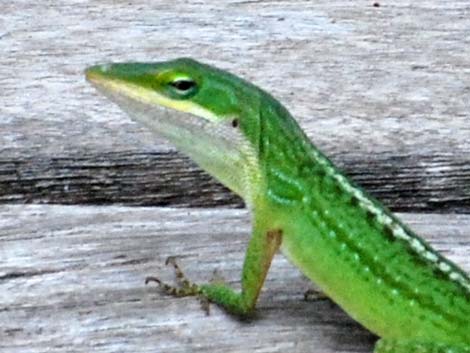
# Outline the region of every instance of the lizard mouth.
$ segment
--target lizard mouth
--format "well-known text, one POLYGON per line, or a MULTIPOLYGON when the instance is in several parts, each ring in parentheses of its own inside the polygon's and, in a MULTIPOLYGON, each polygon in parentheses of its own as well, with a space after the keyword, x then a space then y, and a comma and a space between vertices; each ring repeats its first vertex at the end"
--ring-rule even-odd
POLYGON ((183 111, 160 104, 160 94, 149 89, 124 80, 106 77, 105 73, 97 72, 92 68, 86 71, 87 80, 99 91, 123 110, 134 120, 141 123, 161 137, 168 141, 179 150, 193 159, 204 169, 217 178, 224 184, 237 193, 241 195, 244 188, 240 181, 247 165, 253 164, 254 153, 247 140, 238 129, 234 129, 230 119, 209 119, 188 111, 183 111))
POLYGON ((217 136, 217 140, 223 140, 223 145, 230 145, 233 138, 226 133, 217 134, 221 124, 219 119, 208 119, 202 114, 196 114, 204 110, 194 105, 192 107, 186 102, 180 102, 172 100, 153 90, 128 81, 124 79, 116 78, 107 73, 114 67, 121 64, 111 64, 107 65, 99 65, 91 67, 86 70, 86 79, 99 91, 110 100, 115 103, 134 120, 141 123, 153 131, 159 136, 164 138, 178 147, 184 150, 187 144, 196 148, 197 144, 217 136))
POLYGON ((201 133, 205 133, 212 124, 207 120, 186 112, 176 110, 151 102, 146 95, 141 94, 142 88, 124 81, 103 79, 101 76, 87 75, 87 79, 91 82, 93 86, 105 96, 120 107, 124 111, 134 120, 142 124, 153 131, 159 136, 164 138, 179 147, 181 141, 185 141, 194 145, 197 142, 192 140, 201 138, 201 133))

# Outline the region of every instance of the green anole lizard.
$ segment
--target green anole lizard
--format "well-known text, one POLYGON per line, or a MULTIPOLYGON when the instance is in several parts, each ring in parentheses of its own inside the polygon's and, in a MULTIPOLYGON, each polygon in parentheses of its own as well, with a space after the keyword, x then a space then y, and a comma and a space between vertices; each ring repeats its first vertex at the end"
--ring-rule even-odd
POLYGON ((374 353, 455 353, 470 352, 470 278, 456 265, 438 253, 373 198, 343 175, 310 141, 286 109, 268 93, 228 72, 185 58, 165 62, 149 63, 128 63, 97 65, 87 69, 86 76, 91 83, 132 117, 172 143, 198 163, 204 169, 243 198, 252 212, 252 233, 242 270, 242 291, 238 292, 223 284, 196 285, 184 280, 179 288, 163 285, 167 292, 177 295, 199 295, 235 314, 246 315, 253 311, 272 259, 279 248, 295 265, 353 318, 380 337, 374 353))

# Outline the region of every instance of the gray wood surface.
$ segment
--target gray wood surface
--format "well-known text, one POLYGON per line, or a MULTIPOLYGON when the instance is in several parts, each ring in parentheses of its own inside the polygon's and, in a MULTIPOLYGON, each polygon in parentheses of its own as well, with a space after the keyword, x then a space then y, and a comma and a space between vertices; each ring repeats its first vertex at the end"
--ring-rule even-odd
POLYGON ((207 318, 194 298, 175 299, 160 295, 155 288, 142 284, 145 276, 156 273, 171 281, 173 273, 162 264, 168 255, 178 255, 189 276, 198 281, 210 280, 214 269, 219 269, 230 284, 239 285, 239 273, 249 230, 247 211, 219 207, 241 207, 243 202, 218 184, 184 157, 137 125, 85 83, 83 68, 99 62, 133 60, 146 61, 188 56, 222 67, 253 81, 276 95, 291 111, 315 143, 358 182, 393 209, 411 213, 402 216, 449 257, 470 271, 470 192, 470 4, 467 0, 379 1, 379 8, 370 1, 319 0, 227 1, 103 1, 61 0, 45 2, 0 1, 0 352, 9 352, 300 352, 370 352, 375 339, 328 300, 302 301, 303 293, 311 284, 280 255, 274 262, 254 320, 240 323, 215 307, 207 318), (121 207, 112 204, 218 207, 213 209, 121 207), (10 203, 55 203, 72 205, 14 205, 10 203), (100 204, 89 208, 75 204, 100 204))
MULTIPOLYGON (((213 276, 214 268, 233 286, 238 287, 243 254, 249 236, 249 216, 246 210, 212 210, 190 209, 65 206, 43 205, 0 205, 0 352, 221 352, 370 352, 375 338, 353 321, 328 299, 303 302, 303 292, 312 285, 280 255, 276 256, 260 299, 256 317, 248 322, 240 322, 211 305, 211 316, 206 316, 195 298, 177 299, 160 294, 155 287, 143 285, 146 275, 158 275, 169 281, 173 280, 173 272, 163 264, 167 256, 177 255, 188 276, 197 281, 207 281, 213 276)), ((402 214, 403 218, 437 248, 468 271, 470 267, 470 215, 402 214)))
MULTIPOLYGON (((14 156, 0 160, 0 202, 83 204, 101 204, 118 203, 122 204, 191 207, 242 207, 242 200, 222 186, 185 157, 174 151, 118 152, 96 152, 56 157, 37 155, 30 157, 14 156)), ((394 210, 412 212, 420 211, 446 213, 451 212, 470 213, 470 154, 447 154, 431 152, 427 155, 390 153, 370 155, 332 155, 339 166, 354 180, 394 210)))
POLYGON ((378 8, 370 1, 184 1, 101 1, 61 0, 48 3, 24 1, 0 2, 0 202, 68 203, 199 206, 204 207, 217 205, 240 206, 241 201, 213 182, 192 164, 138 126, 88 86, 83 79, 83 68, 98 62, 130 60, 160 60, 190 55, 239 74, 269 90, 291 110, 314 141, 369 190, 394 209, 403 211, 470 212, 470 129, 469 118, 470 98, 470 2, 439 0, 381 2, 378 8))

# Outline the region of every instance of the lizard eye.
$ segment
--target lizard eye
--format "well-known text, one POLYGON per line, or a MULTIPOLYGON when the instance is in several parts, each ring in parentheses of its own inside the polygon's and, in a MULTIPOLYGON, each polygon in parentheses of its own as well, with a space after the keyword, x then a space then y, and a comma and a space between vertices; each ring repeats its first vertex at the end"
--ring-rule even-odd
POLYGON ((182 99, 187 99, 191 97, 198 92, 198 87, 197 82, 192 79, 188 77, 178 77, 168 83, 168 87, 171 95, 175 98, 182 99))
POLYGON ((196 88, 196 82, 192 80, 188 79, 177 79, 177 80, 170 82, 171 87, 172 87, 177 91, 181 93, 185 94, 190 92, 196 88))

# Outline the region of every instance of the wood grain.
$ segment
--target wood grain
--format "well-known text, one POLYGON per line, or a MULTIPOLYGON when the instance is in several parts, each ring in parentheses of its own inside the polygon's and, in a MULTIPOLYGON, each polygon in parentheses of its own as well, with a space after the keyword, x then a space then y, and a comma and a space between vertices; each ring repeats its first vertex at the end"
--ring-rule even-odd
POLYGON ((437 0, 384 2, 375 8, 372 1, 237 1, 104 1, 60 0, 46 5, 23 0, 0 3, 0 175, 0 202, 66 203, 198 206, 241 206, 241 201, 213 182, 203 173, 129 119, 84 83, 83 68, 98 62, 133 60, 149 61, 188 56, 222 67, 253 81, 274 94, 292 111, 314 142, 373 193, 394 209, 403 211, 470 212, 470 147, 469 100, 470 86, 470 3, 464 0, 447 2, 437 0))
MULTIPOLYGON (((194 207, 243 207, 243 201, 201 170, 187 158, 174 151, 156 152, 121 152, 103 153, 99 155, 80 153, 73 155, 57 157, 44 156, 5 158, 0 161, 0 202, 11 203, 101 204, 117 203, 131 205, 194 207)), ((363 155, 344 154, 331 156, 333 160, 355 181, 393 210, 410 212, 415 211, 444 213, 453 212, 470 213, 470 161, 467 156, 451 156, 447 154, 420 155, 412 154, 406 155, 384 153, 369 157, 365 161, 363 155)))
MULTIPOLYGON (((156 274, 171 282, 173 278, 172 271, 163 265, 166 256, 177 255, 188 276, 198 282, 211 279, 215 268, 233 286, 238 287, 242 260, 249 233, 249 216, 246 210, 231 210, 107 207, 32 205, 0 205, 0 327, 0 348, 2 352, 209 352, 215 351, 234 352, 371 352, 375 338, 345 315, 342 310, 328 300, 303 301, 303 292, 312 285, 280 255, 276 256, 261 297, 255 319, 242 323, 211 305, 211 316, 206 316, 194 298, 176 299, 160 294, 156 288, 144 285, 144 276, 156 274)), ((447 256, 459 264, 466 270, 470 270, 470 215, 402 214, 402 218, 447 256)))
MULTIPOLYGON (((291 110, 312 140, 356 181, 395 210, 470 213, 470 16, 470 2, 463 0, 383 1, 378 8, 370 1, 321 0, 317 1, 251 0, 169 2, 165 0, 110 1, 60 0, 45 3, 19 0, 0 4, 0 203, 58 203, 75 205, 0 205, 0 349, 1 353, 44 352, 306 352, 371 352, 375 339, 328 300, 301 301, 310 283, 280 255, 275 259, 254 320, 240 323, 215 307, 207 318, 195 299, 170 299, 142 282, 148 274, 158 274, 171 281, 173 273, 162 265, 168 255, 178 255, 189 276, 198 281, 210 280, 213 269, 219 269, 231 285, 239 286, 239 273, 249 230, 249 218, 245 210, 213 209, 171 209, 109 206, 114 203, 129 205, 211 206, 241 207, 243 203, 181 155, 137 125, 84 83, 83 68, 101 61, 152 61, 189 56, 234 72, 270 91, 291 110), (101 204, 92 208, 73 204, 101 204)), ((432 244, 470 271, 469 215, 403 214, 404 218, 432 244)))

